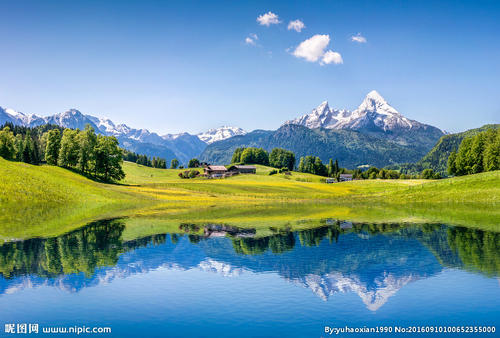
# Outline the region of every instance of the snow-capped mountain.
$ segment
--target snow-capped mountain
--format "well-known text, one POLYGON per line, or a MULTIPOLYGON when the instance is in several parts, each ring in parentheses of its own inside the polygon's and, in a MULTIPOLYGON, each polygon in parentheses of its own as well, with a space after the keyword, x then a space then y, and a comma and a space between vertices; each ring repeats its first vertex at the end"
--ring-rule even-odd
POLYGON ((228 126, 222 126, 222 127, 209 130, 203 133, 197 135, 201 140, 208 144, 218 141, 224 140, 237 135, 243 135, 247 133, 246 131, 241 128, 228 126))
POLYGON ((424 128, 428 127, 435 128, 407 118, 400 113, 387 102, 377 91, 374 90, 367 94, 363 101, 358 108, 352 111, 343 109, 341 110, 330 108, 326 100, 322 103, 310 113, 286 122, 285 124, 296 124, 305 126, 309 128, 344 129, 389 132, 424 128))
POLYGON ((235 135, 241 135, 246 133, 243 129, 235 127, 223 127, 215 129, 211 129, 207 132, 194 135, 186 133, 160 135, 145 129, 138 129, 132 128, 124 124, 116 124, 111 120, 107 118, 100 118, 90 115, 84 114, 76 109, 71 109, 67 111, 49 116, 43 117, 33 114, 24 114, 11 109, 5 109, 0 106, 0 125, 8 122, 18 125, 33 127, 45 124, 53 124, 68 128, 75 128, 84 129, 85 125, 89 124, 100 134, 117 137, 120 143, 125 149, 150 156, 158 156, 166 158, 168 162, 175 157, 183 163, 187 162, 191 158, 195 157, 201 154, 207 144, 226 139, 235 135))
POLYGON ((325 302, 330 297, 337 293, 345 293, 354 292, 361 298, 363 302, 370 311, 376 311, 386 303, 390 297, 394 295, 402 288, 409 283, 423 278, 423 276, 418 276, 410 274, 405 276, 397 277, 389 273, 385 273, 374 281, 374 285, 367 285, 367 283, 360 280, 358 276, 351 276, 338 272, 334 272, 319 276, 321 275, 310 274, 302 278, 292 281, 298 284, 310 289, 325 302))

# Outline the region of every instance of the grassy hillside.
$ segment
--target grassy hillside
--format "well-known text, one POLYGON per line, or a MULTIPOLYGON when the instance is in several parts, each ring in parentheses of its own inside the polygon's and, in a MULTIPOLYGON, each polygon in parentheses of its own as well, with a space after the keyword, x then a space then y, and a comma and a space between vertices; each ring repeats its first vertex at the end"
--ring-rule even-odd
POLYGON ((305 220, 317 220, 331 218, 376 222, 427 221, 466 225, 497 230, 500 218, 500 171, 436 181, 418 180, 375 180, 325 184, 322 177, 301 173, 267 175, 271 168, 258 166, 257 175, 241 175, 226 179, 180 179, 177 174, 182 170, 169 170, 149 168, 132 163, 123 163, 127 178, 119 185, 101 184, 64 169, 50 166, 34 166, 0 159, 0 239, 8 239, 56 235, 76 228, 92 220, 114 217, 128 216, 133 224, 143 224, 135 230, 142 233, 157 230, 164 224, 174 227, 183 222, 223 222, 243 226, 303 226, 305 220))
POLYGON ((0 237, 14 237, 32 234, 44 234, 59 233, 63 230, 70 230, 98 217, 109 217, 121 214, 126 210, 140 204, 146 204, 148 199, 137 195, 120 186, 95 182, 69 170, 53 166, 35 166, 18 162, 11 162, 0 158, 0 237))
POLYGON ((479 133, 491 129, 496 129, 500 128, 500 124, 489 124, 475 129, 471 129, 464 132, 442 136, 436 144, 424 157, 414 164, 405 164, 400 166, 403 171, 420 172, 424 169, 429 168, 433 169, 434 171, 446 174, 447 170, 447 163, 449 155, 454 151, 457 151, 460 144, 464 138, 477 135, 479 133))

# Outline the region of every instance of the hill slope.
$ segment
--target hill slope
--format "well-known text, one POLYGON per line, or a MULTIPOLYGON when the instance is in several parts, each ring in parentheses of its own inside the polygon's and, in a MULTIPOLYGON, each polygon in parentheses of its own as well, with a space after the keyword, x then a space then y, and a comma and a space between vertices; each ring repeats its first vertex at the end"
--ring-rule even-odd
POLYGON ((318 156, 325 162, 331 158, 338 159, 341 165, 350 168, 354 168, 360 165, 373 165, 379 167, 391 164, 414 161, 424 155, 427 150, 424 151, 379 137, 369 135, 352 130, 312 129, 300 125, 287 124, 275 131, 264 131, 260 130, 214 143, 208 146, 200 157, 202 161, 221 164, 230 162, 233 151, 238 147, 261 147, 269 151, 276 147, 284 148, 294 152, 298 160, 301 156, 312 155, 318 156))
POLYGON ((399 166, 395 166, 394 168, 398 168, 405 172, 421 172, 423 169, 430 168, 437 172, 446 174, 447 170, 447 163, 449 155, 454 151, 457 151, 460 144, 464 138, 473 136, 489 129, 496 129, 500 128, 500 124, 488 124, 490 125, 485 125, 479 128, 471 129, 463 132, 442 136, 431 150, 416 163, 403 164, 399 166))

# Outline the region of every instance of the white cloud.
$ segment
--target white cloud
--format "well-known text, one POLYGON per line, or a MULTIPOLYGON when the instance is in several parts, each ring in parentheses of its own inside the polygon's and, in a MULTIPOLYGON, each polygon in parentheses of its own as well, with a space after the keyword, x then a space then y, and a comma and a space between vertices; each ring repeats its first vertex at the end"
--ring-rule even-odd
POLYGON ((292 53, 295 57, 302 58, 310 62, 318 62, 322 65, 331 64, 342 64, 343 62, 342 56, 337 52, 331 50, 325 51, 330 41, 329 35, 320 35, 318 34, 306 40, 302 41, 292 53))
POLYGON ((258 40, 258 36, 256 34, 252 33, 247 37, 245 39, 245 43, 249 45, 256 45, 256 41, 258 40))
POLYGON ((305 24, 300 20, 296 19, 298 20, 290 21, 288 25, 288 30, 294 30, 297 32, 301 32, 301 30, 305 28, 305 24))
POLYGON ((257 18, 257 22, 261 25, 267 26, 268 27, 272 24, 279 24, 280 22, 277 14, 273 13, 270 10, 269 12, 261 15, 257 18))
POLYGON ((297 47, 293 52, 293 55, 299 58, 303 58, 310 62, 315 62, 319 60, 324 54, 326 48, 330 41, 329 35, 320 35, 318 34, 300 43, 297 47))
POLYGON ((251 45, 255 45, 255 41, 249 37, 246 37, 245 42, 247 44, 251 45))
POLYGON ((333 63, 334 64, 342 64, 343 62, 342 56, 337 52, 336 52, 329 50, 323 55, 323 56, 320 62, 321 65, 329 64, 333 63))
POLYGON ((366 43, 367 41, 368 40, 359 33, 355 36, 352 36, 351 39, 351 41, 359 43, 366 43))

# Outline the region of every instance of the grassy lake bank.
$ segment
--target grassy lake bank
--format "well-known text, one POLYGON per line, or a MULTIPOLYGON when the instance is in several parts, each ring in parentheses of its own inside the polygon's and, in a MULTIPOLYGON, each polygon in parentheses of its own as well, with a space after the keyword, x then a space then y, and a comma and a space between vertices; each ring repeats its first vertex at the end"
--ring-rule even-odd
POLYGON ((257 175, 242 175, 226 179, 212 180, 199 178, 187 180, 178 178, 179 170, 155 169, 125 162, 124 167, 127 177, 119 184, 107 184, 96 182, 68 170, 51 166, 36 166, 0 159, 0 201, 1 205, 0 224, 0 238, 6 240, 36 237, 54 236, 77 228, 93 220, 116 217, 130 217, 131 228, 143 228, 140 232, 146 233, 184 222, 223 222, 245 227, 279 227, 290 226, 299 227, 301 221, 333 218, 364 222, 430 222, 469 226, 488 230, 499 231, 500 209, 500 171, 440 180, 372 180, 325 184, 319 176, 293 172, 291 176, 280 174, 269 176, 271 168, 258 166, 257 175))

